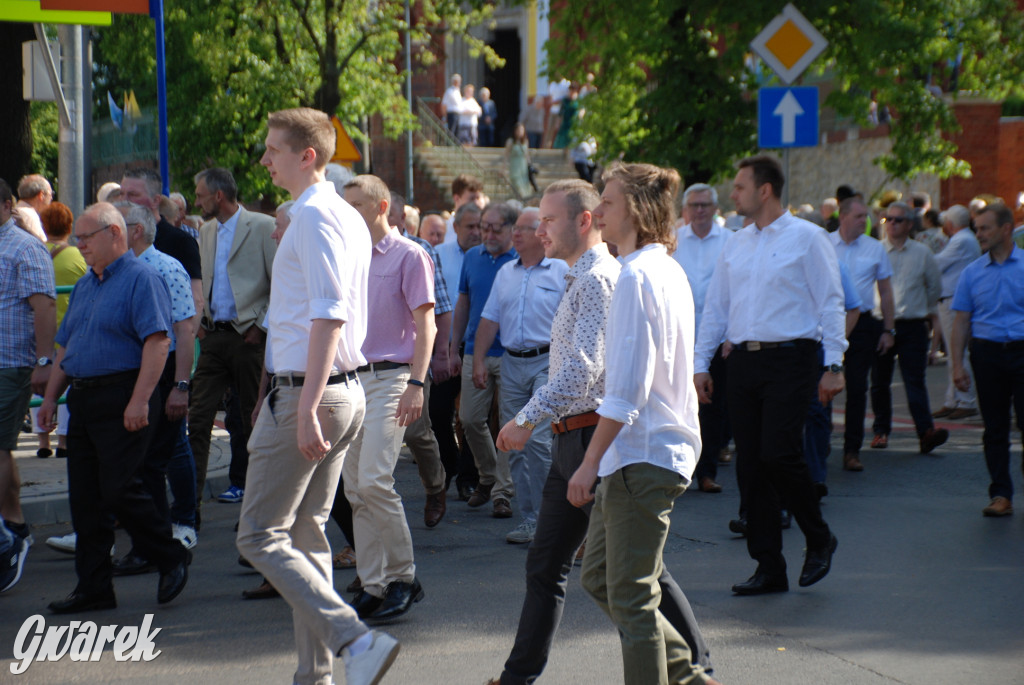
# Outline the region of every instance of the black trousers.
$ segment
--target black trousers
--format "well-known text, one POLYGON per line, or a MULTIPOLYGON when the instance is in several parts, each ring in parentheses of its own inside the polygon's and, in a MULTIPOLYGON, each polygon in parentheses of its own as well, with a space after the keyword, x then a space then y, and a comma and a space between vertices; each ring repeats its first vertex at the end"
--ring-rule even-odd
POLYGON ((692 478, 699 484, 704 477, 716 479, 719 455, 726 442, 726 413, 727 409, 726 392, 727 379, 726 362, 722 355, 722 348, 720 345, 710 363, 709 370, 714 389, 711 403, 700 405, 699 410, 702 450, 692 478))
POLYGON ((984 424, 983 442, 985 458, 991 480, 989 497, 1001 496, 1013 500, 1013 486, 1010 468, 1010 456, 1011 406, 1016 416, 1016 425, 1019 432, 1024 434, 1024 342, 1018 342, 1016 350, 1005 345, 981 339, 973 339, 970 344, 970 358, 976 383, 979 406, 984 424))
POLYGON ((882 331, 882 322, 872 317, 868 311, 862 313, 849 337, 849 344, 844 360, 846 387, 846 407, 844 441, 844 453, 858 453, 864 442, 864 424, 867 401, 868 383, 869 374, 878 357, 877 347, 882 331))
POLYGON ((478 482, 478 475, 473 456, 465 439, 461 450, 456 440, 454 424, 455 416, 455 403, 461 391, 461 376, 457 376, 440 383, 433 382, 431 389, 428 410, 432 428, 439 447, 441 461, 446 473, 446 489, 454 477, 458 486, 476 486, 478 482))
POLYGON ((926 319, 914 320, 895 320, 896 333, 894 346, 884 354, 876 357, 871 376, 871 402, 875 418, 873 424, 873 433, 887 435, 891 432, 893 412, 891 386, 897 357, 909 407, 919 438, 934 426, 925 379, 929 344, 928 330, 926 319))
POLYGON ((810 399, 819 375, 816 343, 800 341, 791 346, 751 352, 736 347, 728 358, 727 398, 737 453, 737 469, 742 470, 745 487, 748 528, 747 542, 749 555, 758 562, 763 571, 773 574, 785 573, 786 564, 782 553, 781 508, 787 506, 806 537, 808 547, 822 547, 828 544, 831 533, 822 516, 803 451, 803 435, 810 399))
MULTIPOLYGON (((567 500, 568 481, 581 463, 595 426, 554 435, 552 445, 552 462, 544 489, 534 539, 528 550, 526 564, 526 592, 514 644, 500 679, 501 685, 522 685, 535 682, 544 671, 563 612, 568 576, 572 568, 576 552, 586 537, 592 503, 578 509, 567 500)), ((659 581, 663 593, 659 609, 687 642, 695 661, 710 673, 712 669, 709 652, 687 599, 666 568, 659 581)))
POLYGON ((68 436, 68 474, 69 500, 74 528, 77 534, 76 553, 77 591, 88 595, 112 591, 111 547, 114 542, 114 529, 110 514, 114 515, 132 538, 136 548, 141 555, 157 564, 161 573, 169 571, 186 558, 186 550, 172 535, 168 516, 159 513, 141 478, 141 471, 154 427, 163 408, 159 402, 160 392, 155 390, 149 402, 149 426, 133 433, 125 429, 123 415, 135 385, 134 377, 107 386, 70 390, 67 401, 70 417, 68 436))

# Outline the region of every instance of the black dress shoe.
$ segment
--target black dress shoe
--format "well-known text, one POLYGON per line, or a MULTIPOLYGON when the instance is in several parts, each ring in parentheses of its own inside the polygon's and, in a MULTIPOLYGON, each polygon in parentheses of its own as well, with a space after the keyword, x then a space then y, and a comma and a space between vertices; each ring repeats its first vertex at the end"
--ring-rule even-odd
POLYGON ((364 590, 361 590, 352 600, 350 604, 360 618, 364 619, 368 617, 382 605, 384 599, 373 596, 364 590))
POLYGON ((262 583, 257 587, 251 590, 244 590, 242 593, 243 598, 248 600, 257 599, 266 599, 280 597, 280 594, 265 578, 262 583))
POLYGON ((250 562, 241 555, 238 558, 238 564, 246 568, 252 569, 254 568, 250 562))
POLYGON ((747 520, 745 518, 731 519, 728 525, 730 531, 741 536, 746 536, 748 532, 747 520))
POLYGON ((111 588, 108 592, 92 595, 87 595, 74 591, 63 600, 51 602, 48 607, 53 614, 67 614, 116 608, 117 604, 114 593, 111 588))
POLYGON ((788 579, 785 573, 778 575, 772 575, 758 569, 752 577, 745 582, 732 586, 732 591, 738 595, 758 595, 762 594, 788 592, 788 579))
POLYGON ((477 487, 475 485, 467 484, 457 484, 458 499, 461 501, 468 501, 477 487))
POLYGON ((138 575, 142 574, 151 573, 157 570, 157 566, 153 563, 137 555, 132 552, 130 552, 123 557, 114 561, 112 572, 115 577, 138 575))
POLYGON ((188 579, 188 565, 190 564, 192 556, 188 550, 184 550, 186 555, 178 564, 169 571, 165 573, 161 573, 158 586, 158 604, 164 604, 169 602, 179 595, 187 583, 188 579))
POLYGON ((421 601, 425 595, 422 587, 417 578, 411 583, 399 581, 394 581, 387 586, 383 601, 380 606, 369 618, 377 620, 384 620, 396 618, 408 612, 413 603, 421 601))
POLYGON ((825 577, 829 573, 832 557, 837 546, 837 538, 833 533, 827 546, 807 550, 805 561, 799 580, 799 586, 804 587, 812 585, 825 577))

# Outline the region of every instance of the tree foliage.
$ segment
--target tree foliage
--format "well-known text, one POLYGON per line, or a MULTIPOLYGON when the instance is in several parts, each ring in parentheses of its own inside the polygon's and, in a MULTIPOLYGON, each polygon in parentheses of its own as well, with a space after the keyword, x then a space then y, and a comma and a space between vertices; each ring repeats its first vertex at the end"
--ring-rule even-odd
MULTIPOLYGON (((259 166, 267 112, 293 106, 311 106, 336 115, 344 122, 357 122, 364 116, 381 114, 386 134, 395 136, 415 125, 403 95, 404 2, 398 0, 166 0, 165 9, 170 165, 178 185, 188 188, 192 174, 214 164, 232 169, 247 202, 265 194, 278 195, 259 166)), ((112 27, 97 31, 95 88, 98 116, 106 113, 105 99, 108 88, 118 97, 127 88, 134 89, 141 107, 157 105, 154 22, 146 17, 116 14, 112 27)), ((493 63, 498 58, 486 45, 466 34, 469 28, 485 21, 491 11, 488 5, 476 3, 466 9, 453 0, 416 0, 411 24, 415 67, 436 60, 435 49, 444 49, 430 30, 440 26, 459 34, 493 63)))
MULTIPOLYGON (((708 180, 727 171, 736 157, 756 150, 756 89, 771 77, 751 59, 749 43, 786 3, 748 0, 726 3, 709 0, 592 0, 589 4, 569 2, 552 15, 554 37, 548 43, 549 70, 580 81, 589 70, 596 74, 599 91, 588 96, 584 128, 598 139, 603 157, 646 161, 678 168, 688 182, 708 180)), ((960 92, 999 100, 1024 82, 1024 51, 1018 46, 1024 19, 1014 0, 855 0, 846 2, 803 0, 797 7, 828 40, 830 45, 811 67, 837 85, 824 104, 841 116, 866 125, 872 97, 891 111, 892 152, 876 160, 892 177, 907 179, 925 171, 946 177, 967 172, 967 165, 955 158, 955 146, 942 135, 958 130, 951 106, 960 92), (939 98, 928 86, 941 88, 951 95, 939 98)))

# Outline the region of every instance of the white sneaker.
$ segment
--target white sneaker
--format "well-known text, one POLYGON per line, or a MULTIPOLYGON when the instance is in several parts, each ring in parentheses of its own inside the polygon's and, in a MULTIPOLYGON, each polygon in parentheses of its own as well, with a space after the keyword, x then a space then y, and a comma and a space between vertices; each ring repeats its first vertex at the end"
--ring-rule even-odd
POLYGON ((197 544, 197 534, 194 528, 186 525, 172 524, 172 531, 173 537, 177 540, 187 549, 193 549, 197 544))
POLYGON ((513 544, 525 544, 533 541, 536 529, 536 523, 524 521, 506 536, 506 542, 513 544))
POLYGON ((371 635, 372 643, 366 651, 354 656, 350 655, 348 647, 341 649, 341 655, 345 665, 346 685, 377 685, 395 660, 400 649, 400 643, 387 633, 372 630, 371 635))
POLYGON ((75 531, 66 535, 49 537, 45 542, 47 546, 57 551, 71 554, 75 554, 77 537, 75 531))

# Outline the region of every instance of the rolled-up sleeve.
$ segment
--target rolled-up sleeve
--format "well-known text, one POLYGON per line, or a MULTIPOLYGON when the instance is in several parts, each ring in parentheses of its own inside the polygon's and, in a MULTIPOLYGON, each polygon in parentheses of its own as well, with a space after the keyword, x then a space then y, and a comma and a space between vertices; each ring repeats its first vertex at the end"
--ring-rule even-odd
POLYGON ((607 333, 605 397, 597 411, 601 416, 629 425, 633 423, 647 402, 653 381, 655 344, 650 318, 646 310, 647 300, 642 286, 633 270, 623 269, 612 298, 607 333))

